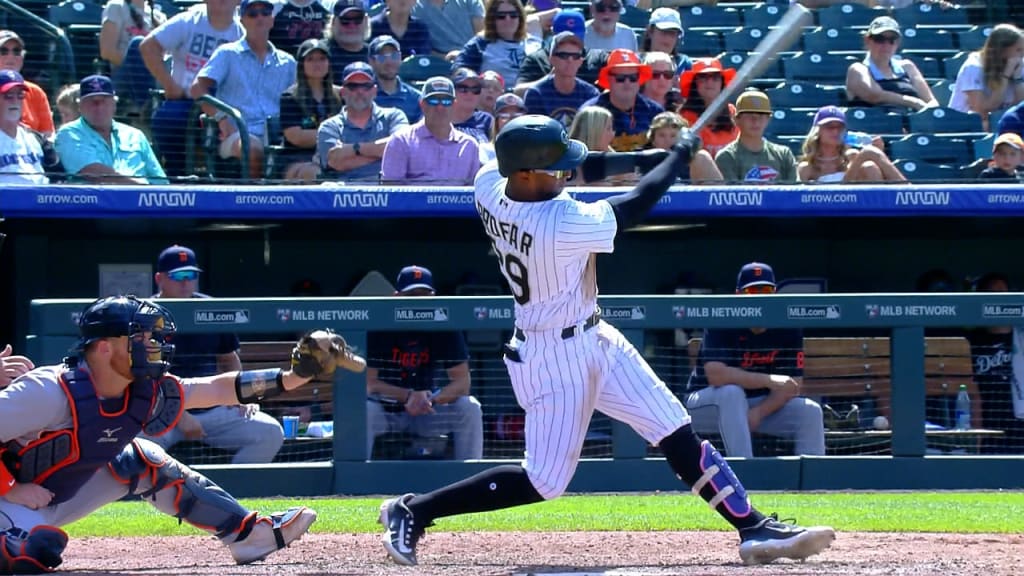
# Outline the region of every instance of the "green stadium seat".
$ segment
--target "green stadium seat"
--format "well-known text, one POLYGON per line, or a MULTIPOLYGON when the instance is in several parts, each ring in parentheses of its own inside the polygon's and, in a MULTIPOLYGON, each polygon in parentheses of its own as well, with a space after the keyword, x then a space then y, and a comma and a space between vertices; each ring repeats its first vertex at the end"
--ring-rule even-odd
POLYGON ((761 29, 772 27, 779 21, 786 10, 786 7, 776 4, 761 3, 743 11, 743 25, 746 27, 763 28, 761 29))
POLYGON ((649 25, 650 11, 640 9, 633 6, 626 5, 624 13, 620 14, 619 22, 624 25, 633 28, 645 29, 649 25))
POLYGON ((926 81, 937 81, 944 78, 944 71, 942 61, 936 58, 928 57, 914 57, 909 59, 917 66, 926 81))
POLYGON ((925 25, 931 26, 956 27, 968 28, 969 24, 966 10, 959 7, 944 9, 926 2, 915 2, 910 5, 893 11, 892 16, 906 29, 910 27, 925 25))
POLYGON ((764 91, 771 101, 773 108, 797 108, 816 109, 828 105, 840 105, 840 90, 829 90, 813 83, 803 82, 787 82, 764 91))
POLYGON ((404 59, 399 68, 399 74, 403 81, 411 83, 414 82, 422 82, 433 76, 449 76, 451 72, 451 63, 445 60, 442 56, 432 55, 427 56, 413 55, 404 59))
POLYGON ((943 63, 944 71, 944 78, 953 82, 955 82, 960 69, 971 53, 967 51, 961 51, 961 52, 951 57, 944 59, 943 63))
POLYGON ((903 52, 926 52, 932 54, 942 54, 946 53, 953 55, 957 53, 955 36, 948 31, 934 28, 904 28, 901 45, 903 52))
POLYGON ((969 114, 948 108, 939 107, 931 108, 907 115, 908 128, 911 133, 938 134, 951 133, 983 132, 982 119, 978 114, 969 114))
POLYGON ((743 25, 741 12, 735 8, 704 5, 695 5, 681 10, 683 25, 687 31, 696 28, 734 29, 743 25))
POLYGON ((787 81, 802 81, 819 82, 827 84, 844 84, 848 67, 855 60, 849 57, 825 53, 813 53, 805 52, 782 60, 784 76, 787 81))
POLYGON ((884 107, 854 107, 846 110, 847 126, 849 130, 865 132, 874 135, 902 135, 904 131, 904 116, 884 107))
POLYGON ((771 139, 778 136, 806 136, 810 130, 813 120, 814 113, 806 110, 800 111, 773 106, 773 111, 771 120, 768 124, 765 131, 766 136, 771 139))
POLYGON ((738 27, 730 31, 722 34, 724 50, 728 52, 752 52, 768 33, 767 29, 738 27))
POLYGON ((895 159, 929 162, 935 164, 941 164, 960 165, 970 158, 973 153, 965 139, 946 136, 935 136, 930 134, 912 133, 891 143, 889 147, 891 153, 890 156, 895 159))
MULTIPOLYGON (((866 28, 874 18, 889 12, 877 9, 872 9, 857 3, 845 3, 831 6, 818 10, 818 25, 825 28, 866 28)), ((900 20, 901 25, 905 24, 900 20)))
POLYGON ((956 181, 962 178, 962 173, 960 168, 948 165, 940 164, 933 164, 926 161, 918 160, 906 160, 901 159, 894 161, 895 165, 911 183, 944 182, 956 181))
POLYGON ((839 28, 831 28, 819 27, 803 35, 804 49, 809 52, 820 54, 842 52, 857 52, 863 54, 865 50, 864 39, 860 32, 852 28, 847 27, 839 28))
POLYGON ((681 40, 681 47, 680 51, 691 57, 715 57, 721 54, 723 50, 722 40, 719 32, 708 30, 710 31, 686 33, 681 40))
POLYGON ((972 143, 974 153, 975 160, 986 159, 992 158, 993 146, 996 136, 995 134, 989 134, 983 138, 977 139, 972 143))
POLYGON ((955 31, 954 34, 957 40, 957 47, 963 51, 973 51, 980 50, 983 46, 992 30, 992 26, 988 25, 982 26, 975 26, 965 30, 955 31))

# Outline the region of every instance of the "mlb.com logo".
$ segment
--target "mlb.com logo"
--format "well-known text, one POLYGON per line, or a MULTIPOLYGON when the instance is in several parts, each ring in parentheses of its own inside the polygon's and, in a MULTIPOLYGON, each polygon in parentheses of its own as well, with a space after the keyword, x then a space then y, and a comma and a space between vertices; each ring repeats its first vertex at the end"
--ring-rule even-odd
POLYGON ((283 322, 287 322, 291 320, 292 315, 292 311, 289 309, 277 309, 277 317, 279 321, 283 322))
POLYGON ((880 309, 879 305, 875 304, 866 304, 865 307, 865 311, 868 318, 876 318, 880 316, 880 309))
POLYGON ((631 307, 602 307, 601 312, 602 317, 612 320, 644 320, 646 317, 646 308, 643 306, 633 306, 631 307))
POLYGON ((447 308, 397 308, 394 312, 396 321, 427 321, 444 322, 449 320, 449 312, 447 308))
POLYGON ((686 318, 687 314, 686 306, 673 306, 672 309, 673 314, 676 319, 681 319, 686 318))
POLYGON ((476 320, 499 319, 511 319, 513 314, 511 308, 500 308, 474 307, 474 316, 476 320))

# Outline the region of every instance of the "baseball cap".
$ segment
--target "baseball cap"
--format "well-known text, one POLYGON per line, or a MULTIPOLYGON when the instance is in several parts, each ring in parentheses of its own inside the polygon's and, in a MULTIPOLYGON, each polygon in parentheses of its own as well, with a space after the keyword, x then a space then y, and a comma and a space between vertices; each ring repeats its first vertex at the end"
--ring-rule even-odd
POLYGON ((597 85, 605 89, 609 89, 609 75, 619 68, 636 68, 639 73, 639 84, 642 85, 650 79, 652 74, 650 66, 642 64, 638 56, 634 51, 626 49, 615 49, 610 52, 608 58, 606 65, 600 70, 597 85))
POLYGON ((662 7, 654 10, 651 14, 648 25, 653 26, 661 30, 678 30, 682 33, 683 29, 680 14, 677 9, 662 7))
POLYGON ((813 124, 816 126, 820 126, 834 122, 839 122, 844 125, 847 123, 845 114, 839 107, 832 105, 819 108, 814 117, 813 124))
POLYGON ((196 256, 193 250, 187 247, 179 245, 172 245, 161 252, 158 259, 157 267, 157 271, 163 273, 168 273, 182 271, 191 271, 202 272, 202 269, 197 266, 196 256))
POLYGON ((505 81, 501 74, 496 71, 492 70, 486 70, 481 75, 481 79, 484 81, 496 81, 500 86, 503 92, 505 88, 505 81))
POLYGON ((584 41, 582 36, 570 31, 564 31, 556 34, 550 43, 549 56, 553 54, 562 43, 567 42, 571 42, 577 45, 581 51, 585 50, 584 45, 584 41))
POLYGON ((0 45, 4 44, 11 40, 16 40, 24 49, 24 42, 18 34, 12 30, 0 30, 0 45))
POLYGON ((269 0, 241 0, 239 7, 239 13, 243 15, 245 11, 249 6, 257 4, 265 4, 269 5, 273 7, 273 3, 269 0))
POLYGON ((1018 150, 1024 150, 1024 139, 1018 134, 1012 132, 1008 132, 999 135, 995 140, 993 144, 993 151, 995 151, 1000 145, 1005 144, 1010 146, 1018 150))
POLYGON ((472 69, 464 67, 460 67, 451 75, 451 80, 454 85, 458 85, 468 80, 479 80, 479 75, 472 69))
POLYGON ((299 60, 302 60, 312 52, 318 50, 329 56, 330 52, 329 44, 323 39, 310 38, 302 42, 297 50, 297 55, 299 60))
POLYGON ((336 17, 340 17, 350 11, 356 10, 365 13, 364 6, 362 0, 337 0, 333 8, 333 13, 336 17))
POLYGON ((17 71, 11 70, 0 70, 0 93, 5 93, 12 89, 20 86, 24 87, 24 79, 17 71))
POLYGON ((721 74, 723 78, 723 87, 729 84, 735 76, 737 72, 735 68, 723 68, 720 60, 716 58, 698 58, 693 60, 693 66, 688 70, 684 72, 680 75, 680 92, 685 97, 689 97, 690 90, 695 78, 699 74, 721 74))
POLYGON ((442 76, 436 76, 428 79, 423 85, 422 90, 421 100, 425 99, 431 96, 445 96, 455 98, 455 90, 454 85, 450 79, 442 76))
POLYGON ((571 32, 583 40, 585 32, 585 20, 583 14, 576 10, 562 10, 552 19, 552 31, 556 36, 563 32, 571 32))
POLYGON ((401 293, 405 293, 417 289, 423 289, 434 290, 432 282, 432 274, 430 270, 424 267, 413 265, 402 269, 398 276, 396 283, 396 290, 401 293))
POLYGON ((737 114, 748 113, 754 113, 771 114, 772 110, 769 98, 765 93, 755 90, 748 90, 740 95, 736 102, 735 108, 737 114))
POLYGON ((769 286, 776 287, 775 277, 773 269, 769 265, 759 262, 751 262, 743 266, 740 270, 737 278, 736 289, 739 291, 752 286, 769 286))
POLYGON ((506 108, 517 108, 524 112, 527 110, 523 99, 514 93, 504 93, 496 98, 494 110, 497 113, 506 108))
POLYGON ((101 75, 91 75, 81 80, 79 85, 80 89, 79 94, 79 100, 83 100, 88 97, 101 95, 106 96, 114 96, 115 94, 113 83, 108 77, 101 75))
POLYGON ((388 46, 392 47, 397 51, 401 52, 401 45, 397 39, 390 35, 381 35, 372 40, 369 46, 369 51, 371 55, 377 55, 383 48, 388 46))
POLYGON ((368 63, 360 61, 349 63, 343 70, 342 77, 342 83, 347 82, 352 76, 362 75, 366 77, 368 81, 372 82, 376 81, 375 75, 372 68, 368 63))
POLYGON ((894 32, 898 35, 902 35, 900 27, 896 20, 888 16, 879 16, 870 23, 865 33, 868 36, 873 36, 881 34, 888 31, 894 32))

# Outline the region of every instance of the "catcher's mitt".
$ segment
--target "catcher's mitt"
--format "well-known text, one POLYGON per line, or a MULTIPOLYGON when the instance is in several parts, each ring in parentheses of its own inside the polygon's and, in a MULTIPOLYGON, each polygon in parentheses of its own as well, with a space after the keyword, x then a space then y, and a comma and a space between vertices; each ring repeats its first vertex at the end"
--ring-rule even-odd
POLYGON ((366 365, 365 359, 354 353, 342 336, 329 329, 318 329, 307 333, 298 341, 292 351, 291 360, 292 371, 297 375, 304 378, 310 378, 330 376, 338 366, 353 372, 364 372, 366 365))

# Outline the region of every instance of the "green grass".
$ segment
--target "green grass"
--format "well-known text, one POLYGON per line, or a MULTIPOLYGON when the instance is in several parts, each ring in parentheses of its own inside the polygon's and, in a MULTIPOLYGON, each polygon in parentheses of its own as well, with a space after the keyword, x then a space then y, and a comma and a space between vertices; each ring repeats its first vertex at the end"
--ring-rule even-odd
MULTIPOLYGON (((842 531, 938 532, 961 533, 1024 533, 1024 493, 1014 492, 886 492, 882 493, 760 493, 752 495, 751 500, 764 512, 777 511, 782 518, 793 517, 803 524, 828 524, 842 531)), ((454 531, 602 531, 727 530, 732 529, 701 500, 687 493, 649 495, 623 494, 565 497, 552 501, 514 509, 442 519, 435 530, 454 531)), ((117 502, 69 526, 67 530, 72 537, 185 535, 199 533, 194 527, 178 526, 176 521, 143 502, 117 502)), ((281 510, 293 505, 306 504, 317 510, 319 518, 312 531, 324 533, 370 533, 378 531, 376 520, 380 498, 243 500, 245 506, 267 512, 281 510)))

